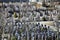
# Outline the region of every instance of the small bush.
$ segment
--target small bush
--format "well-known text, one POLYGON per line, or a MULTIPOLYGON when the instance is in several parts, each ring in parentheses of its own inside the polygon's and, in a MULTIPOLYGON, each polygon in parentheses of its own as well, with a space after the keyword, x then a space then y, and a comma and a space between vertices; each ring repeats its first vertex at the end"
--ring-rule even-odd
POLYGON ((14 17, 17 18, 17 14, 15 13, 14 12, 14 17))
POLYGON ((47 21, 47 20, 44 16, 42 19, 43 21, 47 21))
POLYGON ((16 40, 16 37, 14 36, 10 38, 12 39, 10 40, 16 40))

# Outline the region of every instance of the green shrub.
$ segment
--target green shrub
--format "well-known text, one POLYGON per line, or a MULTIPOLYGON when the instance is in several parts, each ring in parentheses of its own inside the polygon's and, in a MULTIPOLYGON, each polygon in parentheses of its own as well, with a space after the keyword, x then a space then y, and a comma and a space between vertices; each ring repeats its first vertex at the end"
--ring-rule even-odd
POLYGON ((47 20, 44 16, 42 19, 43 21, 47 21, 47 20))
POLYGON ((10 38, 12 39, 10 40, 17 40, 15 36, 14 36, 10 38))
POLYGON ((15 13, 14 12, 14 17, 17 18, 17 14, 15 13))
POLYGON ((58 15, 58 20, 60 20, 60 15, 58 15))

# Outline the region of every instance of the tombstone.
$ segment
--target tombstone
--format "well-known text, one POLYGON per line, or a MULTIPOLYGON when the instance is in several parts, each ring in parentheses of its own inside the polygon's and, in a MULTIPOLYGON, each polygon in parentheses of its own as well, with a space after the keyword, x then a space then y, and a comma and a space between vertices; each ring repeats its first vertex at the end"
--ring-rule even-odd
POLYGON ((20 40, 20 37, 19 34, 17 40, 20 40))
POLYGON ((47 32, 47 36, 49 36, 49 29, 47 32))
POLYGON ((40 16, 44 16, 43 15, 40 11, 40 16))
POLYGON ((0 33, 0 40, 2 39, 2 35, 0 33))
POLYGON ((31 40, 31 31, 29 34, 29 40, 31 40))
POLYGON ((15 35, 17 38, 18 36, 18 32, 16 30, 15 35))
POLYGON ((2 40, 6 40, 4 39, 9 40, 10 40, 10 34, 2 34, 2 40))
POLYGON ((32 31, 31 36, 31 40, 34 40, 34 33, 32 31))
POLYGON ((52 33, 51 36, 52 36, 52 40, 53 40, 54 33, 52 33))
POLYGON ((45 32, 47 32, 47 28, 45 24, 45 32))
POLYGON ((43 40, 44 35, 42 35, 42 40, 43 40))
POLYGON ((40 25, 43 27, 43 24, 40 25))

